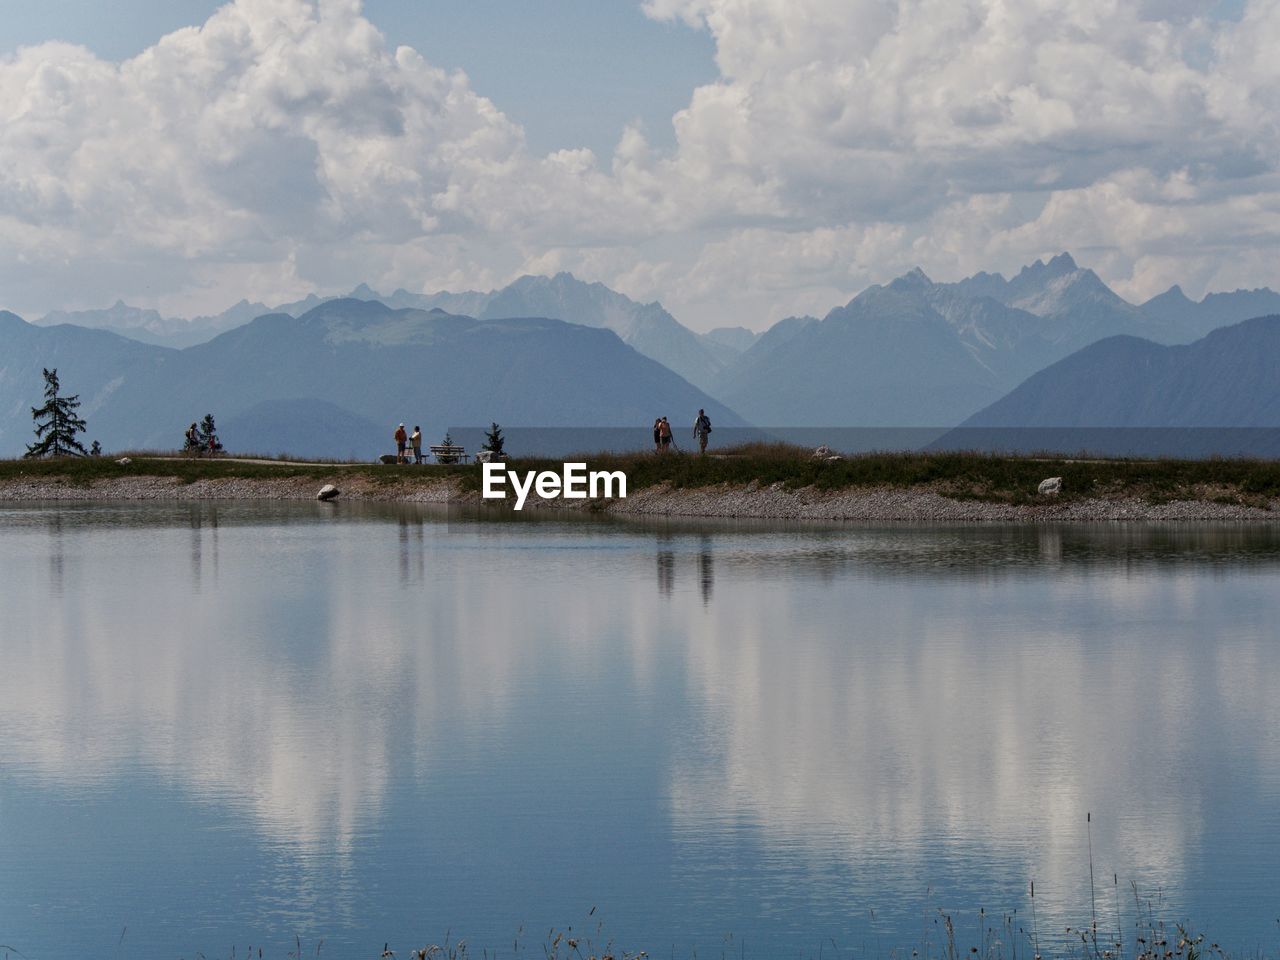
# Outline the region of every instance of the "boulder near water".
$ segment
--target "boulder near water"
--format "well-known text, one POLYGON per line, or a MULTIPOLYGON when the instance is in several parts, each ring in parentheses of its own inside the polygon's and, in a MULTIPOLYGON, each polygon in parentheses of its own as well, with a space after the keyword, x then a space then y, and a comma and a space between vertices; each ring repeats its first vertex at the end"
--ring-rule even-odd
POLYGON ((1048 496, 1057 496, 1061 491, 1062 477, 1053 477, 1042 480, 1038 486, 1038 494, 1048 496))
POLYGON ((321 501, 331 501, 337 498, 341 491, 335 486, 331 484, 326 484, 319 491, 316 498, 321 501))

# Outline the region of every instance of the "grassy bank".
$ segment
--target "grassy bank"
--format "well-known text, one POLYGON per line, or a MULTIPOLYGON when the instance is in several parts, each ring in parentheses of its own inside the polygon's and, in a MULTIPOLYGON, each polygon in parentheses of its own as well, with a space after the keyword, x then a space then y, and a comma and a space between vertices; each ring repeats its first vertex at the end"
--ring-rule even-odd
MULTIPOLYGON (((142 476, 171 477, 187 484, 202 480, 233 479, 285 479, 310 478, 325 483, 339 471, 345 476, 365 476, 377 482, 394 483, 404 479, 407 468, 377 464, 334 462, 301 462, 282 459, 245 461, 236 455, 197 458, 157 452, 131 452, 100 457, 76 457, 36 460, 0 460, 0 483, 16 480, 59 480, 65 483, 88 486, 100 480, 142 476), (131 460, 129 464, 118 464, 117 460, 126 457, 131 460)), ((414 476, 445 477, 458 468, 433 465, 413 468, 414 476)))
MULTIPOLYGON (((815 459, 808 450, 781 445, 753 445, 716 451, 706 456, 683 453, 594 454, 573 458, 586 461, 591 469, 622 470, 627 476, 632 493, 662 484, 678 489, 724 486, 802 488, 835 491, 863 488, 928 489, 957 500, 974 500, 1017 505, 1044 501, 1036 492, 1040 480, 1056 475, 1064 479, 1059 500, 1136 498, 1153 504, 1190 499, 1264 507, 1280 495, 1280 461, 1243 459, 1161 460, 1002 456, 972 453, 874 453, 833 460, 815 459)), ((479 491, 482 473, 476 465, 422 466, 277 460, 248 462, 234 457, 196 458, 137 452, 123 466, 113 457, 0 461, 0 482, 48 480, 87 487, 100 480, 142 476, 174 477, 180 483, 222 479, 313 479, 318 483, 334 481, 336 477, 358 477, 377 485, 412 486, 420 482, 454 478, 463 491, 479 491)), ((515 459, 508 466, 518 470, 560 470, 563 460, 515 459)))
MULTIPOLYGON (((950 497, 1020 505, 1045 500, 1036 491, 1043 478, 1063 477, 1061 501, 1100 498, 1134 497, 1153 503, 1196 498, 1264 507, 1280 494, 1280 461, 1237 459, 1187 460, 1109 460, 1008 456, 968 453, 872 453, 832 461, 813 458, 811 450, 781 445, 752 445, 719 451, 712 455, 668 454, 597 455, 583 457, 592 469, 623 470, 632 492, 663 483, 675 488, 781 484, 786 490, 812 487, 825 492, 863 488, 928 488, 950 497)), ((512 466, 518 469, 560 469, 560 460, 521 460, 512 466)), ((479 488, 478 470, 465 474, 464 489, 479 488)))

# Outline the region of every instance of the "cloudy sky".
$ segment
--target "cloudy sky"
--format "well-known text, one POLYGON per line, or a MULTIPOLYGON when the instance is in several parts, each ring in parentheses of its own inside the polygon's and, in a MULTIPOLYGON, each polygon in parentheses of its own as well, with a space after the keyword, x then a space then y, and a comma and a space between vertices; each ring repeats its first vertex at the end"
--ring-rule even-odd
POLYGON ((242 296, 272 302, 369 283, 380 289, 489 289, 522 274, 568 270, 643 300, 659 299, 695 329, 735 322, 759 328, 791 312, 822 313, 864 287, 919 265, 938 280, 1003 269, 1066 249, 1133 300, 1180 282, 1189 294, 1280 283, 1280 8, 1277 0, 366 0, 116 0, 49 0, 41 5, 5 0, 0 26, 0 304, 33 319, 50 309, 108 305, 117 298, 181 315, 221 310, 242 296))

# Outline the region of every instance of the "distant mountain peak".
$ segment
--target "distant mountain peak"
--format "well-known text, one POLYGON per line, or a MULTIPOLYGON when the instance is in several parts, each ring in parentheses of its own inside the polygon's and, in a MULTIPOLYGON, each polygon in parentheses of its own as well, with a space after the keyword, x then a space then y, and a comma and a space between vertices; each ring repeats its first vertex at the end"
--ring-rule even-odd
POLYGON ((396 311, 377 300, 363 300, 352 297, 344 297, 321 302, 297 318, 302 324, 326 324, 336 320, 343 322, 358 322, 365 323, 380 320, 396 311))
POLYGON ((525 287, 533 285, 545 286, 552 285, 562 285, 568 283, 579 283, 578 279, 571 273, 567 271, 559 271, 550 276, 543 274, 536 275, 530 274, 523 274, 514 280, 508 287, 525 287))
POLYGON ((1023 267, 1014 281, 1046 281, 1070 275, 1079 271, 1079 267, 1069 253, 1064 252, 1051 258, 1047 263, 1041 259, 1037 259, 1034 263, 1023 267))
POLYGON ((1196 306, 1195 302, 1186 296, 1180 285, 1176 284, 1164 292, 1155 296, 1142 305, 1142 309, 1166 310, 1173 309, 1184 309, 1196 306))
POLYGON ((364 300, 381 299, 380 295, 366 283, 362 282, 350 292, 347 298, 354 299, 364 300))
POLYGON ((920 267, 917 266, 894 280, 888 285, 890 289, 899 292, 904 292, 927 289, 933 286, 933 282, 920 267))

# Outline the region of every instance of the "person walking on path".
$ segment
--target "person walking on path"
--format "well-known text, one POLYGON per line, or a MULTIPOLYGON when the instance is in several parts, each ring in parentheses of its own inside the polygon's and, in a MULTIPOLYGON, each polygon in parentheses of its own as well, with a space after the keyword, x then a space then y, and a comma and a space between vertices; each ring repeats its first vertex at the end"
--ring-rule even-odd
POLYGON ((407 435, 404 423, 400 423, 394 434, 394 438, 397 446, 397 464, 406 463, 406 449, 407 435))
POLYGON ((659 422, 659 436, 662 450, 665 451, 670 447, 673 437, 671 428, 667 417, 663 416, 659 422))
POLYGON ((415 425, 410 440, 414 458, 414 463, 419 465, 423 462, 422 457, 422 436, 420 426, 415 425))
POLYGON ((710 420, 703 409, 700 409, 693 427, 693 434, 698 443, 701 454, 705 454, 707 446, 709 435, 712 429, 710 420))

